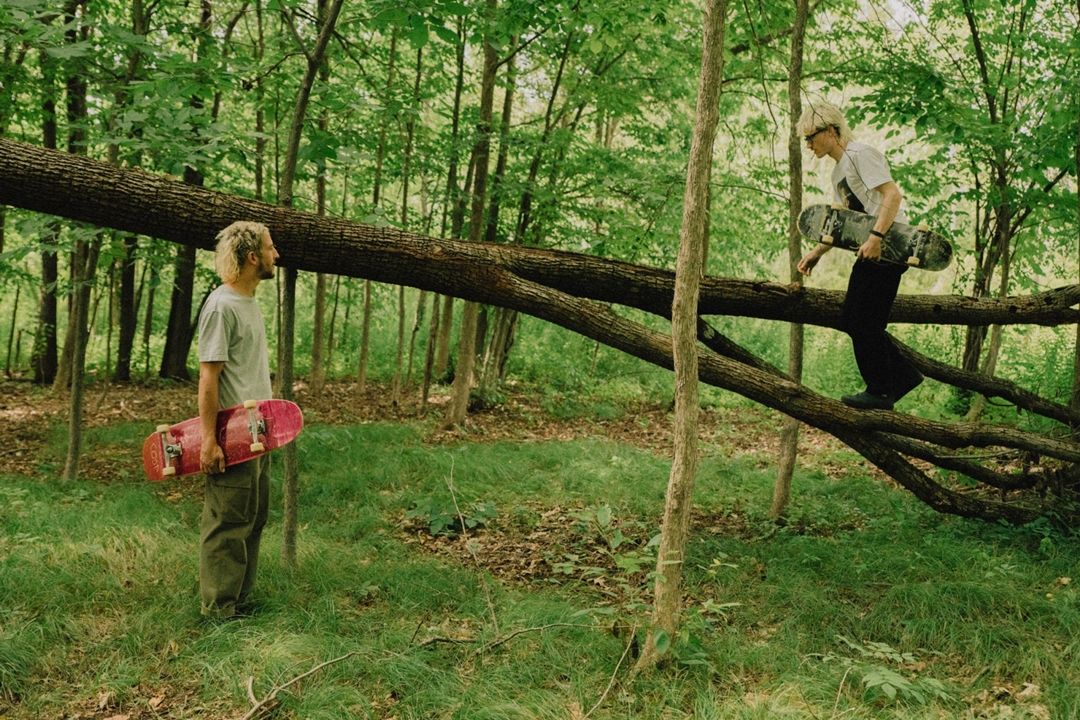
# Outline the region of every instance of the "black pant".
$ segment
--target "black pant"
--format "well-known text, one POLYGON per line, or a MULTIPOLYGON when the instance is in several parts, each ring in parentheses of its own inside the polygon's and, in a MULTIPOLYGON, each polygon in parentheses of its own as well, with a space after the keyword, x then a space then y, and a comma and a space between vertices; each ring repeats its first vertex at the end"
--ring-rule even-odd
POLYGON ((889 315, 898 290, 901 277, 907 268, 902 265, 858 259, 852 270, 841 314, 841 329, 851 337, 856 361, 869 393, 894 397, 907 391, 921 378, 920 372, 902 357, 886 331, 889 315))

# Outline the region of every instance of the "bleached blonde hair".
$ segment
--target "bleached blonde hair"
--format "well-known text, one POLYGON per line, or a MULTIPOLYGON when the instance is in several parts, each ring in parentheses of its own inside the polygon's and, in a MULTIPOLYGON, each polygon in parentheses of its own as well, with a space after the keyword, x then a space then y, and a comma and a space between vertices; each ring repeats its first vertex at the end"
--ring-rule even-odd
POLYGON ((798 122, 798 132, 807 137, 818 131, 831 127, 835 127, 840 140, 845 143, 851 142, 855 138, 843 114, 835 105, 823 101, 811 105, 804 110, 798 122))
POLYGON ((230 283, 238 278, 250 252, 261 253, 264 236, 269 233, 268 227, 260 223, 248 221, 237 221, 220 231, 216 238, 217 242, 214 260, 216 272, 224 283, 230 283))

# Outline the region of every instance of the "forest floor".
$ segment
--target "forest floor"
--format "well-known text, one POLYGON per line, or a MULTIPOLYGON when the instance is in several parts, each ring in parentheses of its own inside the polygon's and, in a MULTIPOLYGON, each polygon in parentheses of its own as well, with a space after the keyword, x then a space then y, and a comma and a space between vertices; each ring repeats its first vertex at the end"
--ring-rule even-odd
MULTIPOLYGON (((330 382, 316 395, 305 381, 295 384, 296 401, 304 411, 305 424, 339 426, 383 422, 430 420, 429 444, 472 442, 570 440, 601 436, 667 457, 672 453, 672 407, 668 404, 644 403, 620 409, 615 417, 598 417, 587 414, 555 415, 534 392, 508 387, 501 403, 471 411, 465 429, 447 431, 439 427, 442 410, 449 402, 448 388, 438 388, 430 396, 426 414, 416 398, 394 406, 389 385, 370 382, 362 393, 354 382, 330 382)), ((31 477, 55 471, 42 457, 48 447, 64 444, 67 438, 56 436, 57 425, 69 422, 69 396, 25 382, 0 380, 0 462, 5 472, 31 477)), ((145 423, 148 435, 159 423, 177 423, 197 414, 195 383, 155 382, 88 386, 84 402, 84 428, 88 431, 122 423, 145 423)), ((778 456, 781 415, 762 408, 708 409, 699 416, 699 436, 705 444, 723 444, 724 453, 733 457, 757 453, 771 461, 778 456)), ((84 447, 79 479, 107 483, 128 477, 140 466, 141 436, 138 443, 126 442, 104 448, 84 447)), ((809 456, 830 454, 843 445, 829 434, 804 425, 800 434, 800 449, 809 456)), ((844 474, 851 469, 824 463, 825 475, 844 474)), ((860 472, 885 476, 867 463, 860 463, 860 472)))
POLYGON ((143 481, 139 455, 143 440, 158 423, 180 421, 196 414, 196 386, 186 382, 87 387, 81 484, 58 480, 68 442, 66 396, 22 381, 0 381, 0 713, 0 720, 50 717, 85 720, 239 717, 251 704, 242 679, 255 678, 257 692, 327 660, 356 654, 278 697, 274 717, 484 719, 493 717, 582 718, 595 703, 598 718, 680 719, 789 717, 918 718, 1080 717, 1075 639, 1080 623, 1080 596, 1070 585, 1078 550, 1063 537, 942 516, 930 511, 831 436, 803 427, 790 518, 783 524, 767 520, 783 416, 739 401, 707 407, 701 415, 702 452, 686 578, 687 623, 664 673, 612 689, 651 597, 650 571, 671 452, 672 408, 665 402, 614 404, 516 385, 502 389, 500 403, 475 410, 462 430, 439 429, 448 389, 436 387, 425 416, 413 403, 394 408, 385 384, 330 383, 318 397, 302 382, 295 389, 307 423, 299 447, 304 515, 297 568, 280 564, 280 502, 272 510, 273 531, 264 537, 257 613, 232 624, 210 625, 198 619, 196 542, 202 485, 199 475, 155 485, 143 481), (430 529, 439 512, 471 519, 480 505, 492 510, 479 526, 457 536, 430 529))

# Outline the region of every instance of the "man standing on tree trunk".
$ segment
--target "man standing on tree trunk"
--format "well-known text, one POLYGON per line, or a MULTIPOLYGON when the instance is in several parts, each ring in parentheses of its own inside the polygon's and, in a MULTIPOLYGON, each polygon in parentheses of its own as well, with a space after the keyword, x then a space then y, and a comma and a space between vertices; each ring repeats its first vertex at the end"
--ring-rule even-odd
POLYGON ((200 586, 203 616, 224 620, 243 612, 256 576, 261 535, 268 516, 270 470, 269 454, 226 468, 223 451, 216 441, 216 420, 218 411, 251 400, 270 399, 272 394, 264 319, 254 295, 260 281, 272 278, 278 255, 267 227, 255 222, 235 222, 218 234, 214 266, 224 283, 210 294, 200 315, 198 345, 200 366, 198 400, 202 429, 201 466, 206 475, 201 526, 200 563, 200 586))
MULTIPOLYGON (((851 130, 839 109, 829 103, 819 103, 803 112, 798 124, 808 146, 818 159, 827 155, 836 162, 832 175, 835 200, 849 209, 877 216, 870 239, 859 248, 850 276, 841 317, 841 329, 851 337, 857 365, 866 385, 865 391, 841 397, 843 403, 859 409, 893 409, 894 404, 922 382, 923 375, 902 357, 886 331, 890 311, 906 266, 880 262, 882 239, 894 221, 907 222, 901 206, 902 194, 892 178, 888 162, 877 149, 854 141, 851 130)), ((820 244, 800 260, 797 271, 808 276, 822 256, 831 249, 830 245, 820 244)))

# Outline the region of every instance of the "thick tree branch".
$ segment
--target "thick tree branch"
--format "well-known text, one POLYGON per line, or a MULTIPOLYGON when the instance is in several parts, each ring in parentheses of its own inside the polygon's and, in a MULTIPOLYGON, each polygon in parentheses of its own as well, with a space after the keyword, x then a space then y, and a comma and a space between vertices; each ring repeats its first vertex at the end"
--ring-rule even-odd
MULTIPOLYGON (((602 303, 574 296, 572 291, 668 316, 671 300, 671 273, 577 254, 446 241, 314 215, 164 180, 152 175, 0 139, 0 203, 210 249, 217 231, 235 220, 256 218, 270 226, 284 264, 312 271, 327 271, 420 288, 514 309, 557 324, 662 367, 671 368, 671 338, 622 317, 602 303)), ((747 362, 740 362, 701 348, 699 362, 701 380, 737 393, 831 433, 845 441, 934 508, 963 515, 1022 521, 1036 511, 993 502, 945 489, 912 466, 897 451, 926 459, 930 453, 902 438, 943 447, 1003 447, 1037 453, 1068 462, 1080 462, 1080 444, 1001 427, 937 423, 888 411, 855 411, 788 379, 700 322, 699 336, 707 346, 747 362)), ((829 326, 842 294, 814 293, 791 286, 707 278, 714 303, 752 315, 754 306, 771 308, 777 319, 790 320, 804 313, 808 296, 821 303, 804 321, 829 326)), ((1036 296, 1035 305, 1074 302, 1075 287, 1036 296)), ((960 459, 943 459, 940 465, 963 472, 960 459)), ((980 480, 1002 487, 970 466, 963 466, 980 480)), ((959 299, 965 305, 983 308, 982 301, 959 299)))
MULTIPOLYGON (((448 293, 467 292, 468 277, 456 282, 441 270, 447 263, 464 270, 477 264, 497 263, 520 276, 576 296, 635 307, 660 315, 670 311, 674 274, 670 271, 575 253, 503 245, 495 246, 432 238, 387 227, 374 227, 336 218, 318 219, 313 215, 176 182, 138 170, 114 168, 95 161, 0 138, 0 203, 211 250, 216 232, 236 219, 257 217, 273 230, 283 265, 314 272, 340 272, 377 281, 412 286, 444 284, 448 293)), ((1071 285, 1035 295, 1000 299, 901 294, 896 301, 889 322, 956 325, 1029 324, 1051 326, 1079 322, 1080 314, 1073 306, 1080 302, 1080 285, 1071 285)), ((731 315, 838 328, 843 292, 811 289, 768 281, 707 277, 702 280, 700 312, 704 315, 731 315)))

